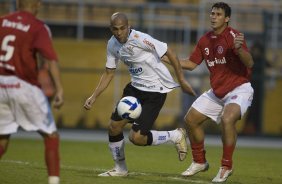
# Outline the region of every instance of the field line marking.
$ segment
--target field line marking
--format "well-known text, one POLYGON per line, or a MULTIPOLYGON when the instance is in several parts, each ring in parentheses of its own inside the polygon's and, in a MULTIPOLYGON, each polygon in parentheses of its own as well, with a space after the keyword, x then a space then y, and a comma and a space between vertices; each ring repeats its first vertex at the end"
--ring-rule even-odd
MULTIPOLYGON (((76 166, 66 165, 61 164, 61 168, 64 169, 70 169, 80 171, 96 171, 101 172, 106 171, 106 169, 91 167, 76 166)), ((189 183, 209 184, 210 184, 210 182, 199 180, 193 180, 186 178, 180 177, 182 176, 178 177, 165 176, 165 173, 158 173, 157 175, 163 177, 166 177, 167 179, 181 181, 189 183)), ((38 166, 42 165, 36 162, 32 162, 17 160, 6 160, 2 159, 4 160, 0 160, 0 164, 1 162, 5 163, 9 163, 21 165, 38 166)), ((157 174, 152 173, 136 172, 129 172, 129 177, 130 175, 135 176, 141 175, 144 176, 153 176, 157 174)))

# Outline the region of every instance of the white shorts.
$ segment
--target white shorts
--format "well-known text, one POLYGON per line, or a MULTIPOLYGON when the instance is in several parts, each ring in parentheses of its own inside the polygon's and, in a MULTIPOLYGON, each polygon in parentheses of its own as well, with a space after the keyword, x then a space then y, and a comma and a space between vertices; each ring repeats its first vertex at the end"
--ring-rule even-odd
POLYGON ((212 89, 204 93, 198 98, 196 100, 192 105, 192 107, 201 113, 205 115, 213 120, 218 124, 220 123, 221 117, 223 112, 224 106, 231 103, 235 103, 239 105, 241 110, 241 117, 244 115, 247 110, 249 106, 251 106, 254 91, 250 83, 244 83, 233 90, 227 94, 222 98, 221 99, 215 96, 212 89))
POLYGON ((36 86, 30 84, 14 76, 0 76, 0 135, 16 133, 19 126, 28 131, 37 131, 39 130, 44 132, 50 134, 56 131, 56 127, 55 122, 51 110, 50 105, 47 99, 43 93, 41 89, 36 86))

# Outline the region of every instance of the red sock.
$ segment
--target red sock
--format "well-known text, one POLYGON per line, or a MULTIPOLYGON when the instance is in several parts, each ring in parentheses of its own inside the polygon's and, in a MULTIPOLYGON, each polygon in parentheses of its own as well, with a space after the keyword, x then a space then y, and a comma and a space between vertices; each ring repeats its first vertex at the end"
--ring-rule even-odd
POLYGON ((192 153, 194 162, 199 163, 206 163, 206 160, 205 155, 206 151, 204 149, 204 141, 203 141, 199 143, 191 143, 192 153))
POLYGON ((55 137, 51 138, 46 138, 44 139, 45 147, 45 160, 48 172, 48 176, 59 176, 60 172, 60 166, 59 149, 59 137, 55 137))
POLYGON ((222 158, 221 163, 222 166, 226 166, 228 169, 232 169, 232 157, 235 147, 235 145, 227 146, 228 145, 223 145, 223 154, 222 158))
POLYGON ((0 158, 4 155, 5 151, 4 147, 0 145, 0 158))

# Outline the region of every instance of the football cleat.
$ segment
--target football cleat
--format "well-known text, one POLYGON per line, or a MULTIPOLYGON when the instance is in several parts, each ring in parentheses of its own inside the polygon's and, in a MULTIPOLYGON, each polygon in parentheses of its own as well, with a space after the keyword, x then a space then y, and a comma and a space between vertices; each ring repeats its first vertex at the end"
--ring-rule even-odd
POLYGON ((217 183, 225 182, 230 175, 232 175, 232 169, 227 169, 229 168, 222 166, 224 167, 220 167, 218 174, 216 176, 212 181, 212 182, 217 183))
POLYGON ((199 172, 203 172, 208 170, 209 169, 209 165, 208 162, 202 164, 198 163, 197 163, 193 161, 187 170, 181 173, 183 174, 180 175, 185 176, 192 176, 198 173, 199 172))
POLYGON ((128 176, 128 171, 117 171, 116 169, 112 169, 112 170, 107 171, 98 175, 98 176, 107 177, 119 177, 128 176))
POLYGON ((187 144, 186 139, 187 135, 186 134, 186 130, 182 128, 178 128, 177 130, 181 133, 181 137, 180 140, 175 142, 175 146, 178 153, 179 160, 181 161, 185 160, 187 153, 187 144))

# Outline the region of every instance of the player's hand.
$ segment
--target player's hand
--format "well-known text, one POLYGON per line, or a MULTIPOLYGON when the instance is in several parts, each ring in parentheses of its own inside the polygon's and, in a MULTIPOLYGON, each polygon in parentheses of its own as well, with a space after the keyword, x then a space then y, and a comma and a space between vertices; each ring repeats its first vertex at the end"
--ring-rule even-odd
POLYGON ((183 91, 184 92, 189 94, 193 96, 196 96, 197 95, 189 83, 185 80, 184 80, 180 82, 181 87, 183 91))
POLYGON ((237 33, 234 39, 234 45, 235 49, 238 49, 236 50, 240 49, 244 42, 244 34, 243 33, 239 33, 238 35, 237 33))
POLYGON ((84 108, 87 110, 90 110, 92 108, 92 104, 95 102, 95 98, 93 98, 92 96, 90 97, 86 100, 84 104, 84 108))
POLYGON ((53 104, 54 107, 58 109, 63 105, 64 101, 63 96, 63 92, 62 91, 58 91, 58 93, 57 91, 54 97, 53 104))

